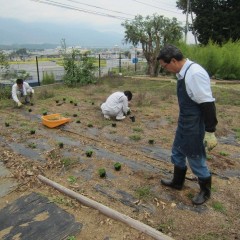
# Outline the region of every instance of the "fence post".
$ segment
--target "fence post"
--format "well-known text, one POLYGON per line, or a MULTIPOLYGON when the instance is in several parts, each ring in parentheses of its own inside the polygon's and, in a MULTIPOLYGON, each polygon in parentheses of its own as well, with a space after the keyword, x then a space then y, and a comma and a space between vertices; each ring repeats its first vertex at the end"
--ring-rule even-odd
POLYGON ((121 53, 119 53, 119 73, 121 73, 121 53))
POLYGON ((101 58, 99 53, 99 79, 101 76, 101 58))
POLYGON ((36 55, 36 63, 37 69, 38 83, 39 87, 40 86, 40 82, 39 73, 38 63, 38 59, 36 55))

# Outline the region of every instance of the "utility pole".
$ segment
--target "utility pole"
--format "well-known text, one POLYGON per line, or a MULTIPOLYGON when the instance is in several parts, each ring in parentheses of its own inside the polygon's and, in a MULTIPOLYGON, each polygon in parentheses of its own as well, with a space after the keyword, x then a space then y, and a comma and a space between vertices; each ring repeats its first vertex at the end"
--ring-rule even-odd
POLYGON ((186 16, 186 20, 185 35, 185 43, 187 43, 187 34, 189 29, 188 22, 188 18, 189 8, 190 0, 187 0, 187 7, 186 16))

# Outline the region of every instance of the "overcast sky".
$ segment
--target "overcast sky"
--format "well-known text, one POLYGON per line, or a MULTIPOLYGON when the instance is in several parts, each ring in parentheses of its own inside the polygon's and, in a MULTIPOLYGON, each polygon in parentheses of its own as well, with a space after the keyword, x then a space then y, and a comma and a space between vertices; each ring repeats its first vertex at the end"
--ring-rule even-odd
POLYGON ((110 30, 112 31, 123 32, 124 30, 121 24, 126 19, 132 19, 139 14, 143 16, 151 15, 155 13, 170 18, 176 17, 181 24, 184 25, 186 21, 186 15, 182 14, 181 11, 176 8, 176 0, 86 0, 88 1, 80 0, 0 0, 0 17, 5 18, 11 18, 26 22, 36 22, 59 23, 76 24, 88 26, 99 31, 105 31, 110 30), (60 5, 58 6, 52 6, 54 5, 60 5))

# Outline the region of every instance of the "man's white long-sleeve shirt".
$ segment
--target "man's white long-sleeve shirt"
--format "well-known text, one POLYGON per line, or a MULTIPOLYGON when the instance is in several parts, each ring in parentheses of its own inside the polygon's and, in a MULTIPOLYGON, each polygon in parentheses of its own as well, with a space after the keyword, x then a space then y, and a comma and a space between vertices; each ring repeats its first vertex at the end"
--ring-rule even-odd
POLYGON ((122 92, 116 92, 112 94, 107 98, 106 102, 101 105, 102 112, 107 115, 111 116, 115 116, 121 111, 125 114, 127 113, 129 109, 128 106, 128 99, 126 95, 122 92))
POLYGON ((31 86, 26 82, 23 82, 22 89, 19 88, 16 82, 12 87, 12 97, 14 101, 18 103, 19 101, 17 94, 18 91, 22 91, 23 96, 27 96, 28 91, 29 92, 33 92, 33 90, 31 86))

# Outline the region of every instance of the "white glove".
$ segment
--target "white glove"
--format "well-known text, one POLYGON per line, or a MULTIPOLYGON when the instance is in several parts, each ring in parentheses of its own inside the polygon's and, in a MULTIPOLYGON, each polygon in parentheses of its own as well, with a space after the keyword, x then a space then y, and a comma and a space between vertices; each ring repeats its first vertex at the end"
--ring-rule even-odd
POLYGON ((217 139, 214 133, 206 132, 205 131, 204 143, 205 147, 209 150, 207 151, 210 151, 216 146, 218 142, 217 143, 217 139))
POLYGON ((22 104, 19 100, 17 103, 18 107, 21 107, 22 105, 22 104))
POLYGON ((32 89, 32 94, 34 94, 34 89, 32 89))

